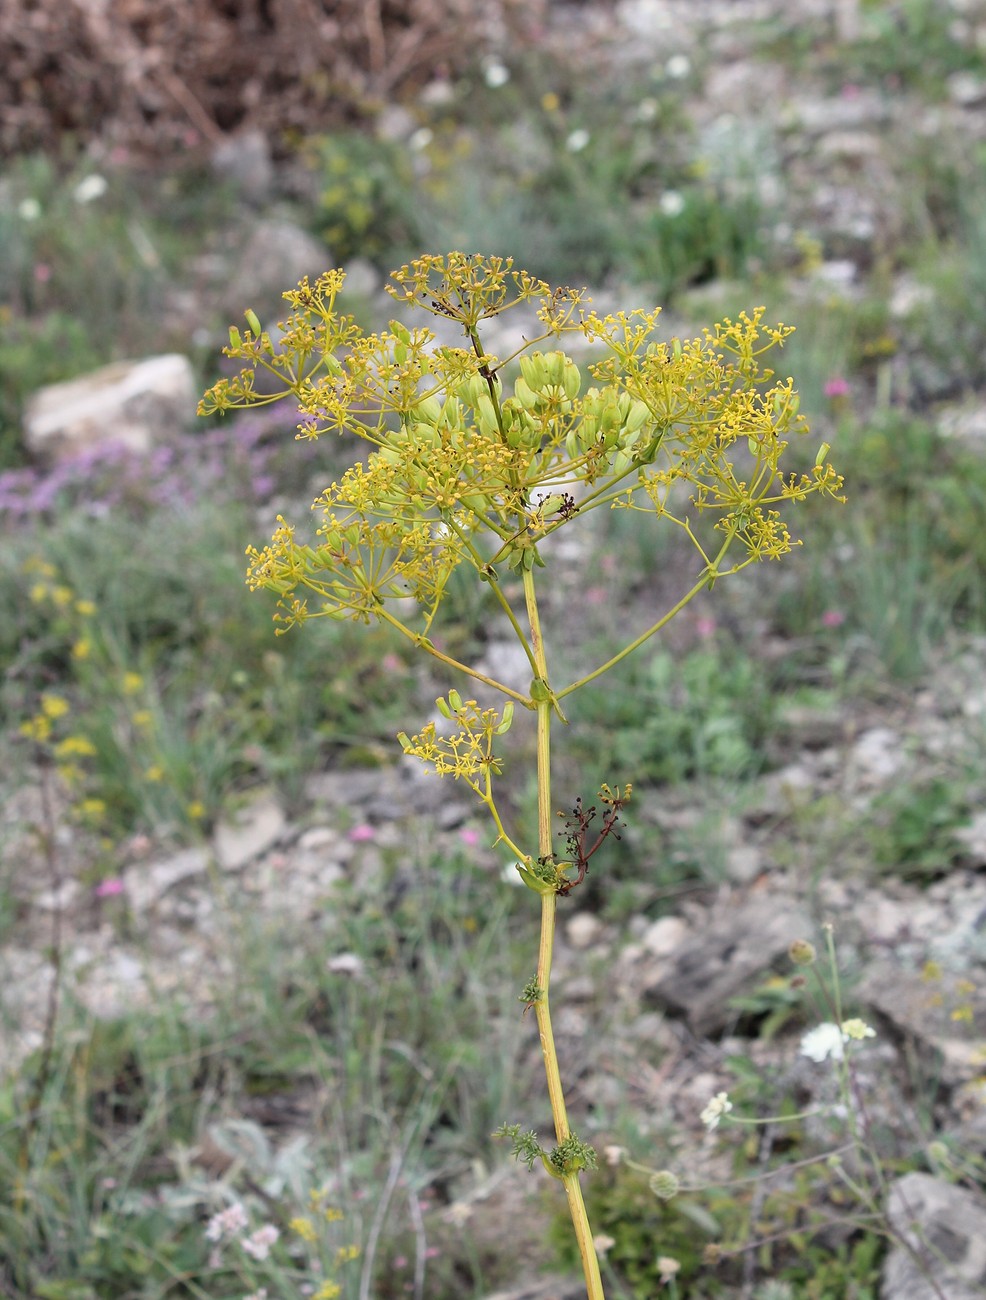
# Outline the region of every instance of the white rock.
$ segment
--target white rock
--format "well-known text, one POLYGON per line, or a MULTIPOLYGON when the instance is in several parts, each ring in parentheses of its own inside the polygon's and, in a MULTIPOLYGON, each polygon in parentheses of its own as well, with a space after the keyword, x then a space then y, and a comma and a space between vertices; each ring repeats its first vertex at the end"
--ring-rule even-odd
POLYGON ((128 874, 126 881, 126 891, 128 900, 135 913, 143 913, 167 892, 177 884, 192 877, 204 875, 208 867, 209 855, 205 848, 193 847, 177 853, 165 859, 138 867, 128 874))
POLYGON ((976 814, 969 824, 954 831, 954 838, 964 845, 975 866, 986 866, 986 810, 976 814))
POLYGON ((899 734, 891 728, 875 727, 862 734, 853 748, 850 764, 862 776, 874 782, 886 781, 900 770, 904 762, 903 743, 899 734))
POLYGON ((682 918, 675 916, 666 916, 659 919, 649 926, 642 937, 642 942, 647 952, 656 957, 665 957, 670 955, 686 937, 690 929, 682 918))
POLYGON ((264 795, 241 811, 233 820, 221 823, 216 828, 213 844, 218 863, 226 871, 237 871, 273 846, 283 834, 286 823, 284 812, 271 795, 264 795))
POLYGON ((573 948, 582 950, 587 948, 600 939, 603 929, 603 923, 591 913, 581 912, 568 921, 565 928, 567 940, 573 948))
POLYGON ((163 435, 178 431, 194 418, 197 401, 197 386, 189 359, 179 354, 168 354, 137 361, 122 361, 102 368, 80 378, 40 389, 27 403, 24 419, 25 444, 32 454, 50 459, 102 443, 117 443, 132 451, 145 452, 163 435))

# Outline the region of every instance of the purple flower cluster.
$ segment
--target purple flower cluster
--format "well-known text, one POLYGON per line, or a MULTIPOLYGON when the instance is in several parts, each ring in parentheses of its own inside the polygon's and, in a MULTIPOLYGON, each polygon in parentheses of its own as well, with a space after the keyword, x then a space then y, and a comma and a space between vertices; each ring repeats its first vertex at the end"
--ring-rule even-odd
POLYGON ((63 458, 51 467, 25 467, 0 473, 0 529, 46 520, 67 509, 80 509, 97 518, 114 511, 187 508, 204 499, 264 504, 277 490, 281 468, 295 477, 306 455, 309 462, 316 456, 314 444, 303 440, 299 446, 291 436, 297 428, 297 414, 280 404, 260 408, 203 433, 179 434, 144 454, 113 443, 100 443, 63 458))

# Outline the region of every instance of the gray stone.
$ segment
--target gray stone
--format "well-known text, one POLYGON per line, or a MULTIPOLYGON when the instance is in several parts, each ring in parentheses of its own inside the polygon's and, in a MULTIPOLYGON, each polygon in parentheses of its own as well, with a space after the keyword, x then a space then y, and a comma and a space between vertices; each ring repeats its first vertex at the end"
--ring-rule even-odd
POLYGON ((585 950, 601 939, 604 927, 600 919, 592 913, 580 912, 571 918, 565 925, 565 933, 568 943, 577 950, 585 950))
POLYGON ((810 923, 790 898, 774 894, 756 897, 738 906, 734 897, 728 897, 714 908, 703 930, 684 943, 655 971, 642 977, 642 991, 649 1002, 664 1005, 685 1015, 695 1031, 706 1035, 721 1030, 733 1016, 728 1000, 747 989, 757 978, 767 972, 774 963, 784 959, 790 942, 810 930, 810 923))
POLYGON ((247 306, 257 310, 265 329, 276 322, 264 318, 270 312, 283 312, 282 293, 307 276, 313 280, 333 266, 332 255, 323 243, 293 222, 283 218, 273 218, 257 223, 234 258, 230 273, 230 287, 223 307, 231 316, 242 320, 242 313, 247 306))
POLYGON ((986 866, 986 810, 976 814, 968 825, 956 829, 953 833, 955 838, 963 845, 970 860, 970 865, 977 867, 986 866))
POLYGON ((189 359, 179 354, 167 354, 142 360, 117 362, 76 379, 42 388, 27 402, 24 419, 25 446, 33 454, 49 460, 102 443, 118 444, 132 451, 147 452, 161 436, 178 431, 193 420, 199 392, 189 359))
POLYGON ((655 957, 669 957, 682 944, 689 932, 689 927, 682 918, 675 916, 664 916, 648 926, 642 937, 642 942, 648 953, 655 957))
POLYGON ((220 823, 216 828, 213 843, 216 858, 221 868, 227 871, 237 871, 275 845, 284 833, 286 822, 283 810, 271 795, 264 794, 240 811, 234 819, 220 823))
POLYGON ((732 845, 726 849, 725 858, 726 874, 729 880, 739 884, 750 884, 764 871, 764 861, 762 851, 756 846, 742 843, 732 845))
POLYGON ((240 195, 252 203, 258 203, 269 199, 273 187, 274 171, 269 143, 265 134, 258 130, 246 130, 224 138, 214 147, 211 160, 213 169, 222 178, 232 183, 240 195))
POLYGON ((355 257, 346 263, 344 269, 346 278, 344 288, 344 292, 347 297, 356 297, 370 300, 381 290, 382 278, 378 270, 367 258, 355 257))
POLYGON ((160 861, 143 865, 128 873, 126 881, 126 891, 128 902, 135 913, 142 914, 150 908, 167 892, 181 882, 206 875, 210 856, 206 849, 199 847, 191 847, 160 861))
POLYGON ((986 1203, 971 1192, 923 1173, 909 1173, 891 1185, 885 1209, 891 1228, 908 1243, 893 1246, 884 1265, 881 1296, 885 1300, 981 1300, 986 1290, 986 1203), (916 1251, 923 1264, 913 1256, 916 1251))
POLYGON ((584 1300, 586 1287, 584 1280, 573 1278, 550 1278, 542 1282, 526 1284, 517 1289, 506 1291, 502 1290, 487 1296, 485 1300, 584 1300))
POLYGON ((974 1027, 986 1023, 986 994, 976 989, 952 993, 949 977, 932 982, 890 958, 873 964, 865 971, 857 991, 860 1001, 876 1010, 905 1037, 935 1056, 934 1071, 946 1085, 957 1085, 981 1075, 986 1042, 974 1027), (961 1008, 967 1009, 968 1017, 954 1018, 952 1013, 961 1008))
POLYGON ((900 734, 889 727, 875 727, 862 734, 853 746, 848 765, 853 780, 865 785, 882 784, 898 773, 904 763, 903 744, 900 734))
POLYGON ((938 431, 943 437, 952 438, 982 448, 986 443, 986 405, 980 403, 964 404, 947 407, 939 413, 937 424, 938 431))

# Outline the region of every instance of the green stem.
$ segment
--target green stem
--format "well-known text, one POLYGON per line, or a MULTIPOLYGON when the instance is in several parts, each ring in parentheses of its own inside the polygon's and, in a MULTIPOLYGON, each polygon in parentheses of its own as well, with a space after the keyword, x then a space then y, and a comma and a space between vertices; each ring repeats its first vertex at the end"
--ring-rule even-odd
MULTIPOLYGON (((540 991, 535 1009, 557 1143, 562 1143, 570 1136, 570 1130, 550 1014, 549 991, 558 894, 541 894, 541 926, 536 981, 540 991)), ((537 701, 537 770, 539 855, 549 857, 552 852, 552 820, 550 774, 550 732, 553 704, 551 698, 537 701)), ((577 1172, 564 1175, 563 1181, 584 1271, 588 1300, 605 1300, 599 1265, 577 1172)), ((526 602, 531 631, 531 643, 540 680, 548 683, 547 662, 540 624, 533 573, 526 569, 523 576, 526 602)))

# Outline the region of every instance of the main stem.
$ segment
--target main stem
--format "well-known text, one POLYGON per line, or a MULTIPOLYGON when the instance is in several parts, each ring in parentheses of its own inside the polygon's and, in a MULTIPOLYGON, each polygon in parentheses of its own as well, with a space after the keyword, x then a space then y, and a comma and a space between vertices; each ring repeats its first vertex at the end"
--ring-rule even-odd
MULTIPOLYGON (((535 1009, 557 1142, 561 1143, 569 1137, 570 1131, 550 1016, 549 991, 558 894, 541 894, 541 926, 536 980, 540 991, 535 1009)), ((552 818, 550 772, 550 729, 553 706, 550 699, 537 701, 537 769, 539 854, 547 858, 552 852, 552 818)), ((605 1300, 599 1265, 577 1172, 564 1175, 563 1180, 581 1257, 587 1289, 587 1300, 605 1300)), ((527 611, 531 629, 531 645, 541 681, 548 683, 547 666, 532 571, 524 570, 524 585, 527 611)))

